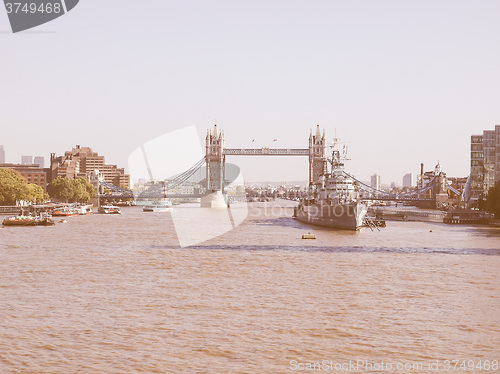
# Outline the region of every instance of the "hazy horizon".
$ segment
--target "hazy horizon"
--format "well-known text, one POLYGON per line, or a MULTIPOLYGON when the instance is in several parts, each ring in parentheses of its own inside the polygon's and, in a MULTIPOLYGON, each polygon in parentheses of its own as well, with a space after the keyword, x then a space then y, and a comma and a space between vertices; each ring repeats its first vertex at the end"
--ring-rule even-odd
MULTIPOLYGON (((375 173, 380 173, 382 184, 401 183, 404 173, 419 173, 421 161, 431 171, 438 161, 449 176, 466 177, 470 169, 470 136, 500 124, 500 71, 500 23, 496 20, 500 10, 499 1, 344 2, 338 1, 150 1, 144 4, 111 0, 106 2, 82 1, 67 15, 27 32, 11 34, 6 12, 0 9, 0 41, 4 58, 0 61, 2 130, 0 142, 5 148, 6 162, 21 162, 21 155, 44 156, 47 167, 51 151, 61 155, 76 145, 88 146, 106 157, 107 163, 127 168, 127 160, 132 151, 149 140, 188 126, 196 126, 202 146, 207 129, 212 129, 215 121, 225 133, 227 148, 293 147, 307 148, 309 132, 319 124, 330 140, 336 134, 349 143, 351 161, 346 165, 347 170, 363 181, 375 173)), ((245 180, 307 180, 307 158, 228 157, 227 161, 241 165, 245 180)))

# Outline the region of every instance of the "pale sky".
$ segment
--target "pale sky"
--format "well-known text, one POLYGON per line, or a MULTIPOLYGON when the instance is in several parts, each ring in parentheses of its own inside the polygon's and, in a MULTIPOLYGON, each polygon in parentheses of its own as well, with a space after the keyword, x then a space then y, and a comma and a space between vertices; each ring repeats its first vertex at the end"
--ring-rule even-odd
MULTIPOLYGON (((439 161, 449 176, 467 176, 470 168, 470 136, 500 123, 500 1, 374 1, 314 1, 255 1, 81 0, 79 5, 65 16, 26 32, 12 35, 5 10, 0 9, 0 144, 5 145, 7 162, 19 162, 22 154, 49 156, 50 151, 61 154, 75 145, 90 146, 110 162, 126 168, 129 155, 143 143, 178 129, 195 125, 202 137, 215 121, 225 131, 228 148, 272 146, 307 148, 309 129, 321 124, 330 139, 336 134, 349 142, 351 160, 346 168, 357 177, 367 181, 372 173, 380 173, 383 183, 400 183, 406 172, 418 173, 421 161, 429 171, 439 161)), ((235 158, 226 161, 241 165, 246 181, 286 181, 307 179, 307 160, 298 158, 235 158)))

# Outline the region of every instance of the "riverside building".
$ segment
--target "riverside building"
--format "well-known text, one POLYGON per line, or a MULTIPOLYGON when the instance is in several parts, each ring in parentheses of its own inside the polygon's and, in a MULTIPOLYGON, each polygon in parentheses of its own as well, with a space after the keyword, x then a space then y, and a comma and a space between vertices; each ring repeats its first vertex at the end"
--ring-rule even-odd
POLYGON ((43 188, 44 193, 48 192, 47 191, 47 186, 49 182, 47 173, 48 169, 39 168, 41 167, 37 164, 18 164, 4 163, 0 163, 0 168, 6 168, 15 170, 19 172, 26 180, 29 183, 37 185, 43 188))
POLYGON ((471 194, 470 201, 474 203, 487 195, 488 191, 496 182, 500 180, 500 125, 496 125, 494 130, 484 130, 482 135, 471 135, 471 162, 470 166, 471 188, 471 194))
POLYGON ((128 189, 130 188, 130 175, 126 174, 123 168, 119 168, 115 165, 109 165, 105 163, 105 158, 92 150, 90 147, 81 147, 78 145, 70 151, 65 152, 64 156, 56 156, 55 153, 51 153, 50 164, 50 168, 51 180, 59 176, 70 178, 86 177, 90 178, 92 174, 98 170, 99 174, 103 177, 104 181, 112 184, 116 186, 128 189))

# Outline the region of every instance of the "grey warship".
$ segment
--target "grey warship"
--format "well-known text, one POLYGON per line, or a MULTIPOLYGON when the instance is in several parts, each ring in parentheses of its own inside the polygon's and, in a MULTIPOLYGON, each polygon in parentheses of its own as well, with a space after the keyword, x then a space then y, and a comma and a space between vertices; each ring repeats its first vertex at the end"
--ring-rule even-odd
POLYGON ((358 230, 364 225, 364 219, 367 212, 367 206, 360 201, 360 196, 357 186, 351 177, 344 173, 344 160, 346 160, 347 149, 344 145, 342 152, 340 150, 340 143, 338 138, 334 138, 334 143, 332 147, 332 158, 328 159, 331 170, 326 169, 324 174, 319 179, 319 183, 310 186, 309 193, 304 197, 299 200, 299 204, 295 209, 294 215, 298 221, 315 225, 341 229, 358 230))

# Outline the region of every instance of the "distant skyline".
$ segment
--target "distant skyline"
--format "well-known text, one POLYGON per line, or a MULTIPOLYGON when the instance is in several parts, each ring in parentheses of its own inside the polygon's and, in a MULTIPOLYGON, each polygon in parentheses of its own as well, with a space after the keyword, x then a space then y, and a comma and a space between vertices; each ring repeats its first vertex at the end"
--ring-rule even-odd
MULTIPOLYGON (((34 159, 33 163, 36 164, 37 164, 42 168, 46 167, 45 166, 45 158, 41 156, 35 156, 34 159)), ((50 166, 49 164, 48 166, 50 166)))
POLYGON ((22 155, 21 158, 21 164, 24 164, 29 165, 33 164, 33 156, 31 155, 22 155))
MULTIPOLYGON (((0 82, 1 141, 5 148, 7 162, 17 162, 25 154, 42 155, 48 160, 51 151, 60 155, 78 144, 90 147, 107 158, 105 162, 127 168, 128 156, 141 144, 175 130, 195 125, 202 145, 206 131, 216 122, 225 133, 227 147, 306 147, 310 129, 319 124, 330 140, 335 134, 348 142, 351 160, 346 169, 367 182, 374 173, 381 175, 382 184, 400 183, 406 173, 418 174, 423 161, 426 171, 432 170, 438 161, 449 176, 464 177, 470 172, 470 136, 500 124, 500 24, 497 19, 500 9, 499 1, 427 1, 413 2, 391 1, 183 1, 151 0, 140 6, 135 2, 110 0, 105 2, 83 1, 68 15, 29 31, 12 35, 5 10, 0 9, 0 82)), ((307 158, 246 158, 239 156, 226 160, 240 166, 247 181, 288 181, 307 180, 307 158)))

